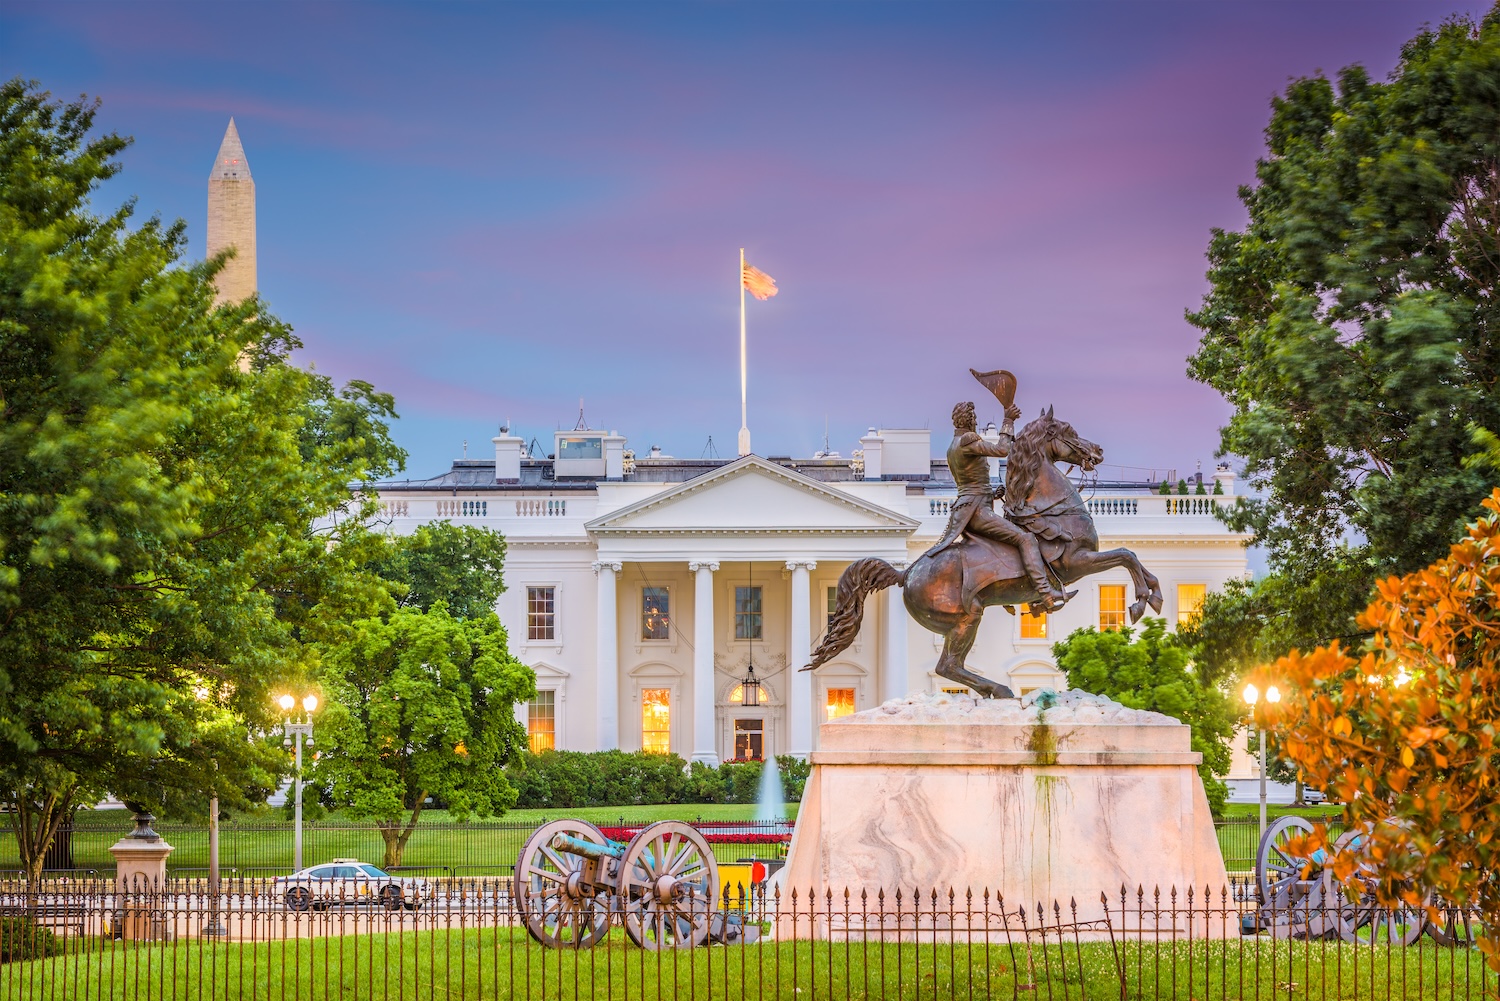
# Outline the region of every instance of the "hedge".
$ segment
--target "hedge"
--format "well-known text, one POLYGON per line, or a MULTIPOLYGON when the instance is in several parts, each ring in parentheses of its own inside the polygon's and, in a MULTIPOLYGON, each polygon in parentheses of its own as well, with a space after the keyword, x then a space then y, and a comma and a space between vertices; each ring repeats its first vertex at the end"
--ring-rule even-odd
MULTIPOLYGON (((545 809, 695 803, 755 803, 758 797, 763 765, 758 761, 726 762, 715 769, 699 761, 689 766, 679 755, 620 751, 583 752, 551 750, 537 754, 525 753, 521 765, 511 770, 511 780, 518 790, 517 808, 545 809)), ((810 767, 807 762, 789 755, 776 759, 781 772, 784 798, 789 802, 799 801, 810 767)))

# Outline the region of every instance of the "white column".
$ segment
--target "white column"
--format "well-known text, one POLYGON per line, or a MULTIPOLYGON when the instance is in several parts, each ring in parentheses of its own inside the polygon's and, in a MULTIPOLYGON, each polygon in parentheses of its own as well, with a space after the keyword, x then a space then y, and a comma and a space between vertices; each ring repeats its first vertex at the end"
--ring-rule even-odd
MULTIPOLYGON (((902 588, 893 586, 884 591, 884 606, 882 610, 882 638, 879 661, 879 685, 881 701, 904 697, 909 692, 907 631, 908 613, 904 603, 904 593, 902 588)), ((906 566, 905 562, 893 562, 893 566, 900 570, 906 566)))
POLYGON ((787 753, 806 758, 813 748, 815 706, 812 672, 800 671, 811 660, 810 571, 817 566, 813 561, 788 560, 785 565, 791 575, 790 656, 787 701, 790 720, 787 753))
POLYGON ((597 577, 596 660, 596 689, 598 705, 597 750, 614 749, 620 747, 618 715, 619 700, 618 683, 618 620, 616 593, 616 576, 622 569, 621 562, 596 562, 592 564, 597 577))
POLYGON ((714 739, 714 707, 715 699, 713 589, 713 575, 720 565, 716 561, 696 561, 687 564, 695 576, 692 746, 691 760, 717 766, 719 762, 714 739))

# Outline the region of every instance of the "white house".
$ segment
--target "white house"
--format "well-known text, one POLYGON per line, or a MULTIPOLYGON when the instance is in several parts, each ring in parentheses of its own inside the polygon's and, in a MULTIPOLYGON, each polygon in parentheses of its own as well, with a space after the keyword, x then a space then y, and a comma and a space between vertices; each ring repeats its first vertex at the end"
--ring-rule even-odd
MULTIPOLYGON (((623 436, 586 429, 556 432, 550 457, 528 455, 523 440, 504 431, 494 439, 495 459, 463 459, 433 479, 386 481, 376 486, 391 531, 404 534, 427 522, 443 519, 493 528, 507 537, 506 591, 496 605, 514 654, 536 671, 539 697, 519 710, 536 749, 652 748, 707 762, 788 753, 803 755, 816 747, 818 722, 915 691, 950 685, 933 673, 941 640, 909 620, 896 587, 870 599, 860 637, 844 654, 815 673, 799 672, 826 625, 838 576, 855 559, 873 555, 901 565, 918 557, 942 532, 955 487, 926 430, 870 430, 854 457, 682 460, 659 455, 632 456, 623 436), (752 667, 760 688, 743 684, 752 667)), ((1206 592, 1246 573, 1245 539, 1213 518, 1213 506, 1233 501, 1234 475, 1225 468, 1213 474, 1225 495, 1160 497, 1146 484, 1098 484, 1084 490, 1104 548, 1131 547, 1162 583, 1169 623, 1193 613, 1206 592)), ((1053 641, 1082 626, 1119 627, 1133 598, 1125 570, 1089 577, 1066 608, 1042 619, 990 609, 967 666, 1018 691, 1065 685, 1049 653, 1053 641)))

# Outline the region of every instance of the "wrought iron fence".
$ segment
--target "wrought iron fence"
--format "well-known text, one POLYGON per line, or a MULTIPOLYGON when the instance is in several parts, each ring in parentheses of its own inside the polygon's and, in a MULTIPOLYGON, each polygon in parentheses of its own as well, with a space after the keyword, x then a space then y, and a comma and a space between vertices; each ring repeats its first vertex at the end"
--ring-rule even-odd
POLYGON ((650 901, 613 899, 603 911, 530 913, 533 921, 584 922, 598 932, 547 949, 527 931, 527 898, 517 902, 506 879, 407 882, 401 894, 372 893, 331 896, 304 910, 290 907, 284 881, 228 880, 217 895, 176 881, 123 891, 111 880, 0 882, 0 1000, 116 999, 535 998, 953 998, 1144 999, 1343 998, 1454 1001, 1497 997, 1500 985, 1475 946, 1478 916, 1462 910, 1444 912, 1430 929, 1428 914, 1340 904, 1273 915, 1229 891, 1118 890, 1088 901, 1019 904, 980 890, 804 892, 738 884, 703 906, 705 944, 688 948, 644 948, 632 941, 630 917, 637 916, 635 939, 660 946, 672 936, 642 937, 638 921, 650 901))
MULTIPOLYGON (((402 868, 446 870, 449 875, 506 875, 512 870, 519 850, 538 823, 503 821, 422 822, 411 837, 402 858, 402 868)), ((220 855, 222 870, 246 876, 273 875, 290 870, 292 823, 281 821, 229 821, 221 824, 220 855)), ((46 870, 60 874, 110 873, 115 864, 107 849, 130 827, 121 816, 63 826, 47 859, 46 870)), ((692 825, 704 832, 720 862, 733 862, 745 857, 777 857, 784 852, 795 824, 790 821, 698 821, 692 825)), ((304 861, 310 865, 350 857, 379 863, 383 855, 383 839, 373 824, 319 821, 304 824, 304 861)), ((1227 868, 1232 872, 1253 871, 1259 838, 1258 820, 1253 817, 1235 817, 1215 822, 1216 831, 1227 868)), ((208 837, 206 825, 159 823, 153 825, 175 848, 167 863, 173 872, 207 871, 208 837)), ((14 838, 0 837, 0 873, 20 869, 14 838)), ((607 834, 619 837, 644 825, 624 821, 601 825, 607 834)), ((1328 820, 1331 835, 1342 834, 1342 825, 1335 817, 1328 820)))

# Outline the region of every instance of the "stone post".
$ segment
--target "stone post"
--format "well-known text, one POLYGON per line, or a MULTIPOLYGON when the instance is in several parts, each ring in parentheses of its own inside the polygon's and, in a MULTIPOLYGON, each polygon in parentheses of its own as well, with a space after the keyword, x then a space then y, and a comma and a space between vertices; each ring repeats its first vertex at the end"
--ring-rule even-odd
POLYGON ((155 819, 151 814, 142 812, 135 815, 136 829, 108 849, 117 862, 117 883, 121 905, 118 909, 122 922, 122 937, 127 940, 157 940, 166 937, 165 920, 159 902, 165 890, 166 860, 174 848, 149 826, 155 819))

